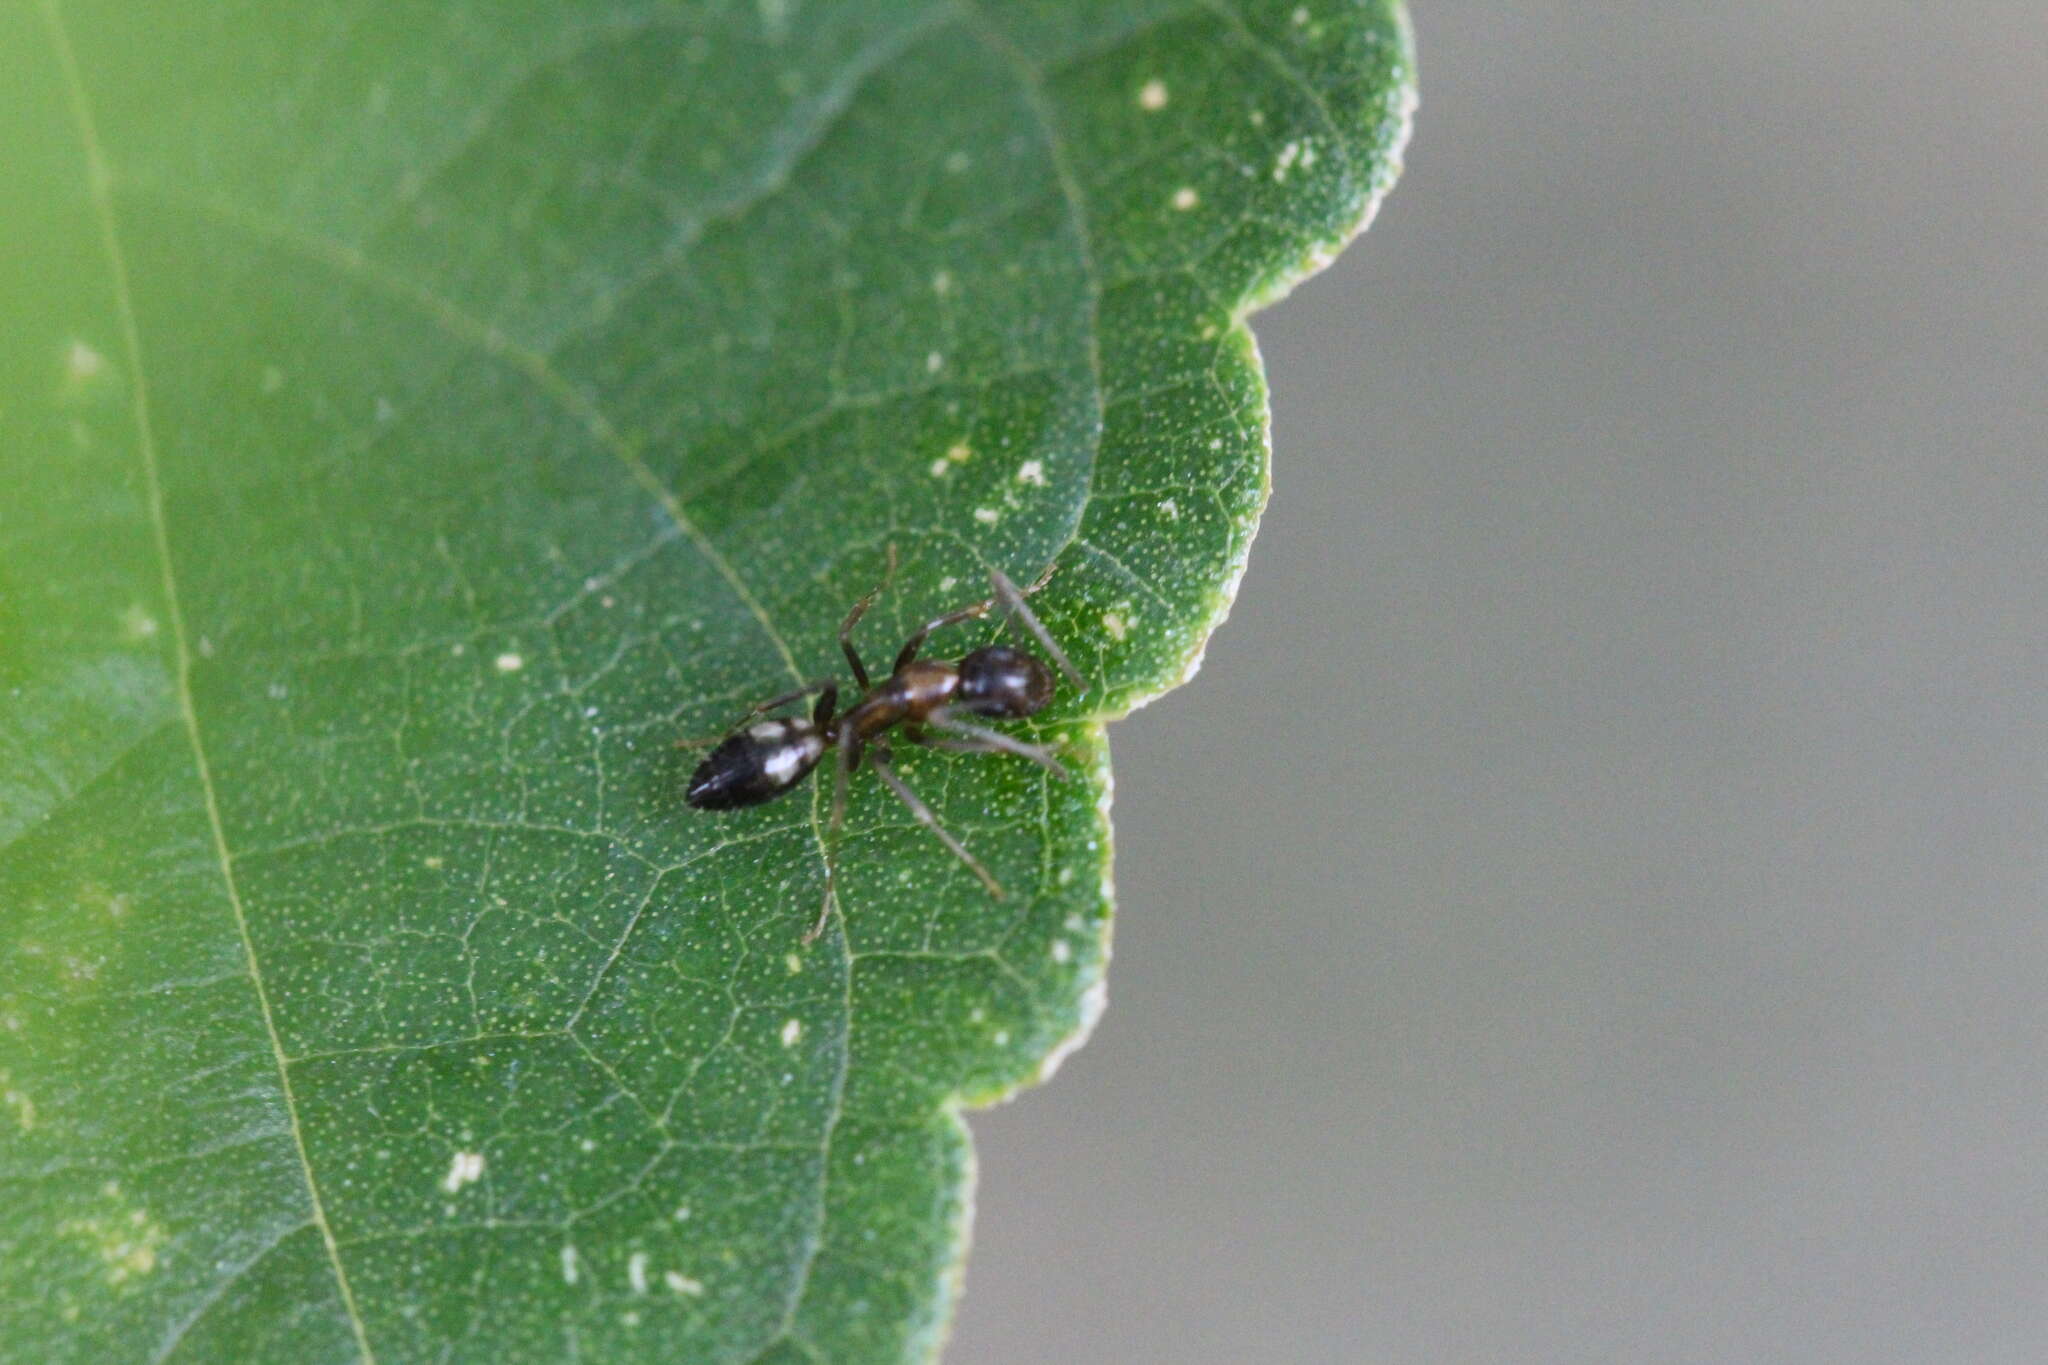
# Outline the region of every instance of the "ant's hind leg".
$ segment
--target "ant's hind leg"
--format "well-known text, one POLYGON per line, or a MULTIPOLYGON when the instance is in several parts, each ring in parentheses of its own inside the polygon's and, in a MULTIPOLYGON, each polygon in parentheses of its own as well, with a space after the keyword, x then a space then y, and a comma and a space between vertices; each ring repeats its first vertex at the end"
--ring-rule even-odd
POLYGON ((822 694, 820 705, 825 706, 827 698, 836 703, 836 683, 831 679, 822 679, 766 701, 754 704, 720 734, 707 738, 684 738, 676 741, 676 748, 700 747, 717 743, 756 716, 770 712, 814 694, 822 694))
POLYGON ((863 693, 871 687, 870 678, 851 640, 852 631, 873 603, 892 581, 897 565, 896 551, 893 542, 887 546, 885 575, 880 583, 855 603, 843 621, 838 634, 839 645, 863 693))
POLYGON ((1025 598, 1045 587, 1053 572, 1049 567, 1029 588, 1021 590, 998 569, 990 569, 990 580, 997 599, 1008 613, 1016 617, 1035 638, 1078 691, 1085 691, 1087 685, 1072 663, 1026 604, 1025 598))
POLYGON ((859 741, 848 735, 839 750, 839 761, 835 766, 834 790, 825 838, 825 882, 818 917, 801 939, 806 945, 818 938, 828 923, 834 898, 839 841, 844 822, 849 775, 859 756, 859 741))
POLYGON ((1003 889, 989 871, 952 835, 941 825, 933 812, 912 791, 894 771, 887 759, 879 751, 870 758, 877 775, 910 810, 919 823, 929 830, 980 879, 993 898, 999 900, 1005 899, 1003 889))
POLYGON ((836 711, 838 691, 836 684, 830 684, 821 691, 812 713, 812 724, 823 734, 829 734, 836 711))
POLYGON ((835 693, 836 685, 833 679, 820 679, 805 686, 752 706, 735 724, 733 728, 756 715, 767 713, 794 702, 813 695, 835 693))

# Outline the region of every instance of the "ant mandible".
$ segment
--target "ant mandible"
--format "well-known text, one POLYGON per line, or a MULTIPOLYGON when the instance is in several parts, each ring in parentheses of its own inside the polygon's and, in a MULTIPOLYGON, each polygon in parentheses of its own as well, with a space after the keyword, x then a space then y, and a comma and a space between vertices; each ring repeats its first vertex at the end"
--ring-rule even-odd
POLYGON ((819 916, 802 940, 814 941, 828 922, 833 897, 838 842, 844 821, 848 780, 863 758, 913 815, 980 879, 994 899, 1003 899, 1003 888, 895 772, 883 733, 900 724, 902 738, 912 744, 955 752, 1015 754, 1038 764, 1063 780, 1069 775, 1049 751, 963 718, 1018 719, 1038 713, 1051 699, 1054 681, 1043 663, 1026 651, 1001 645, 982 646, 955 661, 921 660, 917 655, 931 632, 1003 609, 1028 629, 1078 691, 1086 684, 1024 601, 1048 582, 1052 569, 1021 591, 999 570, 990 570, 992 596, 930 620, 906 640, 887 678, 874 685, 851 639, 856 624, 893 578, 897 558, 891 545, 884 580, 854 605, 840 626, 838 640, 862 696, 844 712, 837 713, 838 684, 827 678, 753 706, 697 767, 686 789, 686 802, 696 809, 725 810, 766 803, 792 790, 808 776, 830 748, 839 750, 827 837, 825 890, 819 916), (818 699, 810 716, 746 722, 814 694, 818 699), (925 727, 947 732, 950 738, 932 738, 925 727))

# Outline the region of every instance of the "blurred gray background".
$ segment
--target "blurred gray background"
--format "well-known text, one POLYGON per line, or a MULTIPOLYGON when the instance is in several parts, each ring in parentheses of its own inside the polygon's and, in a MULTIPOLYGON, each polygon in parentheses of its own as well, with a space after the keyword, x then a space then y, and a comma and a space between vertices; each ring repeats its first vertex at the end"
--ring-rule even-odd
POLYGON ((983 1162, 975 1252, 949 1362, 2048 1361, 2048 13, 2037 0, 1933 6, 1872 0, 1607 4, 1416 0, 1424 100, 1407 176, 1368 238, 1257 324, 1274 388, 1275 495, 1236 609, 1196 682, 1115 729, 1120 915, 1107 1018, 1053 1084, 974 1120, 983 1162))

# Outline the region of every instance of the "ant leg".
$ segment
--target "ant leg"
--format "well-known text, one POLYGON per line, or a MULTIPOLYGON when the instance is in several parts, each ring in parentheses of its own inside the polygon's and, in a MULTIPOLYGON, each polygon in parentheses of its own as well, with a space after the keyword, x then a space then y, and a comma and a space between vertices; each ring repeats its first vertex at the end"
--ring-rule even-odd
POLYGON ((769 712, 809 696, 834 692, 837 688, 833 679, 821 679, 767 701, 755 704, 736 721, 733 728, 756 715, 769 712))
POLYGON ((859 739, 849 735, 840 747, 839 761, 835 768, 834 790, 825 839, 825 884, 818 917, 801 939, 807 945, 821 934, 829 920, 834 898, 839 837, 843 827, 849 776, 859 757, 859 739))
POLYGON ((1020 590, 998 570, 991 570, 991 583, 996 595, 935 618, 924 625, 907 640, 896 659, 894 669, 900 670, 915 659, 928 636, 933 632, 947 626, 982 617, 999 604, 1007 611, 1020 615, 1027 627, 1047 650, 1080 691, 1086 686, 1065 655, 1023 603, 1023 599, 1038 591, 1050 580, 1054 566, 1050 566, 1030 587, 1020 590))
POLYGON ((835 683, 828 683, 821 691, 812 713, 812 723, 822 733, 829 732, 836 710, 838 689, 835 683))
POLYGON ((998 900, 1004 899, 1004 893, 1000 885, 982 864, 977 861, 956 838, 943 828, 932 811, 911 790, 894 771, 883 755, 879 751, 870 760, 879 777, 910 810, 919 823, 929 830, 982 881, 991 896, 998 900))
POLYGON ((678 748, 701 747, 718 742, 738 729, 755 716, 769 712, 813 694, 836 694, 836 683, 830 679, 821 679, 805 686, 752 706, 719 735, 708 738, 686 738, 675 741, 678 748))
MULTIPOLYGON (((1070 775, 1047 748, 1025 743, 1001 732, 952 717, 947 710, 941 709, 928 716, 929 723, 941 729, 966 737, 973 745, 972 751, 1009 753, 1037 763, 1062 780, 1068 780, 1070 775)), ((946 741, 937 741, 932 747, 955 747, 946 741)))
POLYGON ((1008 752, 995 745, 972 740, 957 740, 924 738, 910 741, 921 747, 951 753, 976 754, 988 754, 1008 752))
POLYGON ((1050 579, 1053 569, 1049 567, 1029 588, 1021 590, 998 569, 990 569, 990 580, 998 601, 1028 629, 1078 691, 1085 691, 1087 685, 1066 655, 1025 603, 1025 598, 1041 589, 1050 579))
POLYGON ((885 589, 893 578, 897 563, 896 551, 892 541, 887 548, 887 565, 883 579, 878 585, 855 603, 840 627, 838 638, 843 653, 861 690, 865 693, 871 686, 869 676, 852 642, 851 633, 866 611, 885 589))
POLYGON ((914 633, 900 650, 893 668, 899 671, 913 661, 930 633, 947 626, 983 616, 996 605, 994 599, 987 599, 932 619, 914 633))

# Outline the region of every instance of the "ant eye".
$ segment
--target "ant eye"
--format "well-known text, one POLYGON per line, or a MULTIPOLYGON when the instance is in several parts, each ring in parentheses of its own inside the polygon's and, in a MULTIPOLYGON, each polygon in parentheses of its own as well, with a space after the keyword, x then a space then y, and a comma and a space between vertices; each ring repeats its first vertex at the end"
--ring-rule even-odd
POLYGON ((1028 653, 1004 646, 991 646, 972 652, 959 662, 960 705, 975 714, 998 719, 1019 718, 1034 714, 1050 702, 1053 682, 1045 666, 1028 653))

